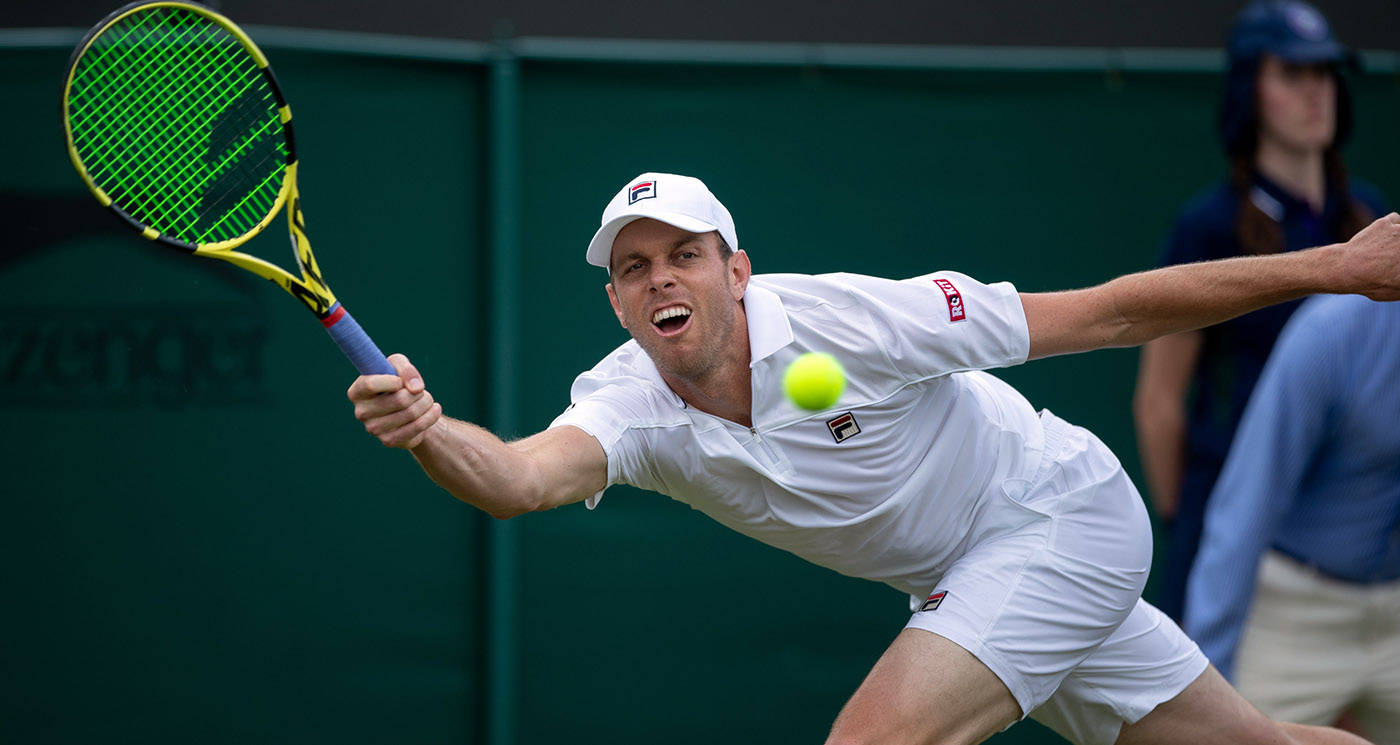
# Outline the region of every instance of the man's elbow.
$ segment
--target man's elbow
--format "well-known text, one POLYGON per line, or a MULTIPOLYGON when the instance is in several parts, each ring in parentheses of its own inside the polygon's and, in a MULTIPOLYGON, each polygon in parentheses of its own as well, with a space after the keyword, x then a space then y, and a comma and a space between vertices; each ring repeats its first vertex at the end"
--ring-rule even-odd
POLYGON ((508 520, 531 512, 532 510, 513 507, 506 509, 495 509, 487 510, 487 514, 494 519, 500 521, 508 520))
POLYGON ((508 501, 492 505, 486 512, 494 519, 503 521, 548 508, 542 493, 534 490, 513 495, 508 501))
POLYGON ((493 494, 475 493, 465 493, 453 488, 446 488, 448 492, 459 501, 476 508, 497 520, 506 520, 544 509, 543 498, 524 490, 508 494, 498 493, 493 494))

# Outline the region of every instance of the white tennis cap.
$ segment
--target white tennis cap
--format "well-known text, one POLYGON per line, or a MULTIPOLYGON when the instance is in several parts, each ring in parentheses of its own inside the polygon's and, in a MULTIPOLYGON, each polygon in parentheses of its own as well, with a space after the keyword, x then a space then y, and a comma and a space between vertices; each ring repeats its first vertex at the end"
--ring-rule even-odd
POLYGON ((651 218, 693 233, 718 232, 732 250, 739 250, 733 221, 729 212, 699 179, 680 175, 648 172, 633 179, 614 196, 603 212, 601 226, 590 242, 586 255, 588 263, 608 269, 614 239, 624 226, 638 218, 651 218))

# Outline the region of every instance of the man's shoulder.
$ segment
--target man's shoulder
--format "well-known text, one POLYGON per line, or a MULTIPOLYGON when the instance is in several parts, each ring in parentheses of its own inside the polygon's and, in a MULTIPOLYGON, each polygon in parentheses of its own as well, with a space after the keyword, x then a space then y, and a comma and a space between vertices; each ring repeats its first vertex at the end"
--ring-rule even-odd
MULTIPOLYGON (((778 273, 754 275, 751 279, 751 284, 774 293, 781 299, 784 309, 790 313, 826 307, 840 309, 866 304, 875 299, 886 296, 893 291, 911 291, 916 285, 910 284, 911 280, 896 279, 844 272, 814 274, 816 275, 778 273)), ((930 283, 924 290, 932 292, 936 285, 930 283)))
POLYGON ((626 387, 645 387, 654 380, 659 381, 660 375, 650 358, 635 340, 630 339, 617 347, 596 363, 593 367, 579 375, 575 384, 576 388, 579 381, 587 380, 595 383, 595 387, 602 385, 618 385, 626 387))
POLYGON ((753 285, 776 294, 783 302, 784 307, 790 311, 832 304, 847 305, 854 303, 851 279, 860 276, 842 273, 820 274, 815 275, 792 273, 769 273, 753 275, 750 281, 753 285))
POLYGON ((591 368, 576 377, 570 391, 571 403, 576 404, 585 399, 608 403, 613 408, 624 410, 630 419, 668 419, 683 410, 683 402, 666 385, 654 363, 635 340, 629 340, 615 349, 591 368))

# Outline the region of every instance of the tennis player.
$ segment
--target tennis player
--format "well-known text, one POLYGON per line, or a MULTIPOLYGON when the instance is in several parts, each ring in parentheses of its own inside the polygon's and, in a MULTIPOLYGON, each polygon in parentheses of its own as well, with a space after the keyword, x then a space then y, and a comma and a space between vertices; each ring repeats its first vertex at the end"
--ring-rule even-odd
POLYGON ((888 584, 911 595, 913 616, 837 717, 829 743, 976 743, 1030 715, 1079 745, 1362 743, 1337 730, 1271 722, 1237 694, 1174 623, 1139 598, 1150 565, 1151 535, 1143 502, 1118 461, 1094 435, 1030 404, 1018 392, 983 370, 1059 354, 1138 344, 1311 293, 1361 293, 1376 299, 1400 299, 1400 214, 1379 219, 1348 242, 1295 253, 1170 267, 1119 278, 1090 289, 1039 295, 945 271, 899 281, 853 275, 753 275, 728 211, 697 178, 649 172, 626 184, 608 204, 585 258, 610 272, 607 294, 618 320, 632 338, 574 381, 571 405, 542 433, 509 444, 473 424, 444 417, 410 361, 391 355, 399 376, 363 375, 348 388, 357 419, 385 444, 410 450, 431 478, 457 497, 501 519, 581 501, 595 509, 608 485, 623 483, 669 495, 748 535, 843 573, 888 584), (835 409, 816 413, 798 410, 782 396, 779 380, 789 361, 808 351, 830 352, 842 360, 850 381, 835 409))

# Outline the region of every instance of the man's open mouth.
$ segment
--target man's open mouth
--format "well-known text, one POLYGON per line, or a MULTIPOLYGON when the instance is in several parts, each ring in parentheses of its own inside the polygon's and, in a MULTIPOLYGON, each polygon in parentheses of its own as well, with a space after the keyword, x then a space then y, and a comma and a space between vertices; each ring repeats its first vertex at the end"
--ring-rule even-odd
POLYGON ((652 322, 654 326, 662 336, 670 336, 678 333, 688 326, 693 312, 684 306, 678 305, 673 305, 657 310, 652 317, 652 322))

